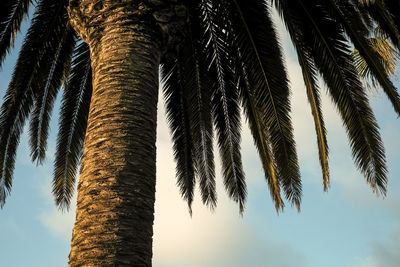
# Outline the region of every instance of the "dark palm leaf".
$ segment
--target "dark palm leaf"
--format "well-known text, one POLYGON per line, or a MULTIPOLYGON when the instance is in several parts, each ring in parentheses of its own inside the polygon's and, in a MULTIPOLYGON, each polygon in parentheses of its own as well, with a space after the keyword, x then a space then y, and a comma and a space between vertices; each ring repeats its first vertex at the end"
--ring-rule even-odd
POLYGON ((19 55, 9 87, 6 93, 4 101, 0 111, 0 162, 1 166, 0 173, 0 202, 2 206, 5 200, 6 194, 11 188, 13 167, 14 169, 15 154, 19 140, 20 135, 26 119, 29 115, 33 102, 38 96, 40 89, 44 87, 47 80, 46 74, 46 70, 50 70, 56 53, 57 47, 62 37, 66 27, 65 6, 63 2, 48 0, 43 0, 38 4, 31 26, 25 39, 19 55))
POLYGON ((229 37, 227 33, 224 20, 222 14, 218 14, 217 10, 221 10, 222 4, 217 1, 201 1, 201 12, 200 17, 202 21, 201 25, 204 30, 204 37, 202 38, 207 56, 207 64, 209 66, 210 77, 216 78, 213 84, 213 94, 212 98, 214 122, 218 139, 218 144, 222 163, 224 183, 230 197, 239 204, 240 213, 242 212, 246 197, 246 187, 242 164, 240 149, 241 132, 240 119, 240 112, 237 85, 235 81, 235 74, 232 68, 228 48, 229 37))
POLYGON ((92 77, 89 47, 85 43, 81 43, 76 49, 74 61, 73 59, 71 74, 63 92, 63 98, 61 108, 59 127, 54 167, 53 192, 55 196, 57 205, 62 209, 67 209, 70 204, 71 198, 73 194, 77 171, 82 153, 83 143, 85 135, 90 102, 92 93, 92 77))
POLYGON ((396 88, 390 80, 383 64, 385 62, 373 46, 369 39, 370 31, 366 28, 353 5, 344 1, 328 0, 323 2, 329 10, 332 15, 343 25, 345 30, 355 47, 366 62, 368 64, 370 72, 379 83, 391 101, 396 112, 400 115, 400 98, 396 88))
POLYGON ((306 47, 300 47, 300 43, 296 46, 298 57, 299 63, 302 70, 304 82, 306 87, 307 95, 314 121, 317 138, 318 147, 320 164, 322 169, 323 180, 324 190, 326 191, 330 184, 329 170, 328 157, 328 147, 326 135, 327 135, 321 107, 319 88, 317 83, 316 72, 315 66, 310 54, 306 47))
POLYGON ((45 158, 45 154, 46 150, 49 124, 54 101, 63 81, 68 75, 71 63, 72 54, 75 44, 75 34, 72 28, 68 25, 65 29, 64 33, 60 40, 53 59, 52 65, 48 66, 51 69, 41 69, 40 72, 47 72, 42 76, 46 77, 44 85, 39 86, 30 123, 30 141, 32 161, 37 161, 38 164, 41 164, 45 158))
POLYGON ((27 14, 32 0, 2 0, 0 4, 0 68, 9 49, 13 47, 15 38, 17 34, 20 29, 22 21, 27 14))
POLYGON ((399 11, 398 4, 394 3, 387 5, 386 2, 397 2, 393 0, 386 1, 382 0, 376 0, 372 2, 364 4, 364 5, 359 7, 360 9, 364 8, 375 22, 389 37, 394 45, 400 50, 400 31, 398 27, 400 23, 400 18, 399 13, 390 13, 399 11), (389 11, 388 7, 392 7, 389 11))
MULTIPOLYGON (((7 196, 11 190, 12 182, 12 176, 15 160, 15 155, 19 141, 20 135, 23 129, 24 123, 29 114, 33 101, 33 93, 30 88, 24 95, 18 97, 18 107, 13 106, 9 108, 13 101, 11 96, 6 98, 1 110, 0 117, 1 136, 0 143, 0 162, 1 166, 0 173, 0 207, 3 207, 7 196), (12 117, 14 117, 12 121, 7 120, 7 117, 12 117)), ((12 90, 14 84, 11 82, 8 92, 12 90)))
POLYGON ((391 13, 392 17, 393 20, 398 30, 399 28, 400 30, 400 2, 397 0, 384 0, 386 6, 389 12, 391 13))
POLYGON ((269 188, 271 196, 274 201, 276 210, 278 212, 284 208, 284 203, 280 194, 281 186, 281 180, 278 173, 275 159, 274 159, 268 131, 263 119, 261 110, 257 106, 255 97, 246 78, 246 70, 243 65, 240 69, 242 78, 238 81, 240 90, 240 95, 244 112, 248 121, 251 132, 257 149, 259 154, 265 175, 269 188))
POLYGON ((330 93, 334 102, 337 106, 346 127, 353 153, 356 163, 366 177, 367 181, 375 192, 379 191, 384 195, 386 191, 386 168, 384 152, 376 121, 362 87, 353 64, 350 50, 346 42, 343 31, 334 20, 333 21, 323 9, 300 0, 297 4, 289 1, 280 1, 283 8, 281 11, 285 20, 286 24, 297 23, 294 27, 297 27, 303 35, 302 41, 306 43, 311 47, 315 63, 322 75, 328 87, 330 93))
POLYGON ((237 42, 242 59, 247 71, 246 75, 255 100, 256 107, 261 113, 262 121, 266 124, 273 153, 279 174, 287 199, 299 209, 301 200, 301 184, 292 126, 290 116, 290 106, 288 82, 285 69, 282 58, 280 48, 270 16, 269 6, 262 1, 253 0, 249 2, 235 0, 233 5, 229 5, 230 11, 234 16, 232 20, 234 23, 234 32, 237 36, 236 42, 237 42))
POLYGON ((316 67, 311 52, 312 50, 307 43, 303 41, 303 34, 301 28, 299 28, 299 18, 294 16, 289 12, 283 12, 284 8, 286 8, 286 2, 282 2, 276 1, 275 3, 280 14, 283 18, 297 53, 299 64, 302 70, 304 80, 307 92, 307 96, 309 101, 314 121, 317 136, 320 164, 322 169, 323 177, 324 190, 328 189, 330 182, 328 160, 328 148, 326 136, 326 131, 322 113, 318 86, 316 80, 316 67))
MULTIPOLYGON (((195 171, 198 178, 203 203, 213 209, 215 208, 217 199, 216 193, 215 176, 215 170, 213 148, 213 131, 212 116, 211 112, 212 108, 212 104, 211 100, 214 81, 213 77, 210 75, 206 61, 207 56, 204 52, 201 42, 201 37, 200 22, 198 16, 191 16, 187 32, 187 36, 185 41, 178 51, 177 61, 182 78, 185 84, 186 98, 189 104, 188 109, 188 114, 193 141, 195 165, 195 171)), ((189 10, 190 14, 197 14, 199 6, 194 3, 189 5, 189 10)))
MULTIPOLYGON (((188 47, 188 49, 183 49, 182 53, 179 58, 182 60, 178 63, 184 65, 181 66, 183 79, 188 87, 186 96, 190 104, 188 111, 190 121, 190 125, 194 146, 195 169, 200 181, 199 183, 203 202, 212 208, 216 205, 215 173, 213 149, 213 135, 211 111, 211 85, 207 80, 207 71, 204 62, 200 62, 201 58, 200 51, 196 50, 193 51, 193 47, 188 47)), ((192 46, 192 44, 187 45, 192 46)))
POLYGON ((192 213, 191 206, 194 198, 195 176, 194 150, 189 118, 187 113, 189 104, 186 98, 185 85, 176 62, 167 62, 163 64, 162 72, 164 97, 166 102, 166 109, 168 122, 171 130, 175 160, 177 164, 176 168, 177 184, 179 186, 182 197, 187 201, 190 214, 192 213))
MULTIPOLYGON (((388 40, 384 33, 383 33, 377 28, 374 32, 374 37, 369 38, 368 41, 375 51, 379 54, 381 63, 384 67, 386 75, 391 76, 391 75, 396 76, 396 68, 398 63, 400 59, 400 55, 398 51, 394 48, 388 40)), ((357 49, 353 49, 354 64, 358 72, 365 82, 367 88, 373 91, 368 81, 371 81, 373 87, 377 88, 382 87, 379 82, 374 75, 370 67, 364 58, 357 49)))
MULTIPOLYGON (((223 168, 224 183, 230 197, 238 203, 242 213, 246 196, 246 188, 240 152, 240 103, 244 110, 260 157, 272 198, 278 211, 284 207, 280 191, 282 185, 287 199, 299 209, 302 189, 290 115, 290 103, 288 81, 280 47, 272 21, 269 4, 274 3, 284 20, 297 52, 314 120, 325 191, 329 185, 328 148, 316 75, 321 74, 344 122, 356 163, 366 177, 373 190, 385 194, 387 181, 384 151, 376 122, 354 65, 362 65, 365 72, 378 82, 390 99, 396 111, 400 115, 400 97, 388 76, 387 58, 375 47, 370 35, 377 24, 399 50, 400 5, 398 1, 382 0, 320 0, 312 1, 270 0, 202 0, 197 1, 184 1, 189 14, 187 29, 180 33, 186 38, 176 47, 168 47, 168 54, 163 55, 164 92, 177 165, 177 183, 191 211, 196 178, 199 182, 203 202, 213 208, 216 204, 214 159, 213 150, 213 125, 215 127, 223 168), (353 43, 359 54, 359 60, 355 62, 351 55, 349 40, 353 43)), ((82 44, 74 50, 77 39, 69 26, 66 9, 69 0, 40 0, 17 62, 0 114, 0 207, 4 204, 11 187, 16 148, 26 119, 32 111, 32 118, 30 126, 32 159, 40 164, 45 156, 49 122, 54 100, 61 85, 65 87, 63 98, 55 164, 53 187, 57 205, 62 209, 69 207, 82 151, 92 90, 89 46, 82 44), (72 73, 67 80, 73 58, 72 73)), ((10 48, 32 1, 28 0, 2 0, 0 6, 0 66, 10 48)))
MULTIPOLYGON (((163 63, 164 71, 164 80, 166 81, 165 94, 167 101, 167 112, 173 137, 175 158, 177 162, 177 168, 184 166, 183 171, 177 171, 178 184, 180 188, 182 195, 188 202, 190 212, 193 199, 193 193, 195 182, 193 178, 193 166, 195 175, 199 180, 199 184, 203 203, 214 209, 216 203, 215 180, 215 171, 213 149, 212 141, 213 137, 211 110, 211 85, 212 83, 207 75, 207 68, 204 60, 205 56, 199 45, 198 39, 194 37, 200 34, 199 24, 195 25, 190 23, 186 30, 187 37, 183 43, 179 46, 175 54, 175 59, 165 59, 163 63), (183 152, 180 156, 181 151, 175 150, 183 147, 183 152), (189 160, 188 155, 192 155, 193 159, 189 160)), ((198 5, 194 3, 189 6, 192 11, 197 10, 198 5)), ((190 19, 196 20, 195 16, 190 19)))

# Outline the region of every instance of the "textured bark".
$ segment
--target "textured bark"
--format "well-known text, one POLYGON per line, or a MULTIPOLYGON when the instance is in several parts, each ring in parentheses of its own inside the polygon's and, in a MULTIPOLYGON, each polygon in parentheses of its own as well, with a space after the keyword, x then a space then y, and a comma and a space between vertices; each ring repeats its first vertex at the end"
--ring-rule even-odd
MULTIPOLYGON (((154 22, 147 18, 145 12, 140 13, 139 8, 124 7, 121 3, 130 1, 101 1, 83 1, 71 1, 69 10, 73 26, 90 45, 93 74, 93 93, 91 102, 78 188, 78 197, 75 222, 69 259, 69 266, 151 266, 154 204, 155 198, 156 121, 158 90, 158 70, 161 54, 162 35, 154 22), (79 12, 83 22, 75 17, 79 12), (82 7, 86 2, 91 5, 82 7)), ((131 1, 136 4, 141 1, 131 1)))

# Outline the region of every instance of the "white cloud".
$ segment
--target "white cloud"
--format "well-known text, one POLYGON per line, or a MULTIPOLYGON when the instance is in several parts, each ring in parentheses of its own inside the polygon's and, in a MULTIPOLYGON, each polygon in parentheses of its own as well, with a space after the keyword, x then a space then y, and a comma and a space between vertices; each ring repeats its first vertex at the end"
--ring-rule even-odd
POLYGON ((65 240, 70 240, 72 236, 72 228, 74 223, 75 217, 75 209, 71 208, 69 212, 63 213, 60 211, 53 204, 53 208, 41 214, 40 217, 41 222, 49 229, 52 234, 65 240))
POLYGON ((52 187, 51 182, 51 176, 47 175, 44 183, 40 185, 40 190, 46 203, 45 208, 39 216, 39 219, 48 230, 55 236, 65 240, 71 240, 72 234, 72 230, 74 223, 75 219, 76 197, 77 197, 76 190, 74 195, 72 198, 70 209, 67 211, 61 212, 56 206, 54 202, 54 197, 51 191, 52 187))
POLYGON ((284 266, 282 262, 294 260, 305 261, 300 252, 288 244, 279 243, 275 240, 264 240, 259 237, 268 235, 267 230, 256 233, 252 230, 245 220, 238 215, 238 209, 233 202, 227 199, 223 190, 219 189, 219 203, 215 212, 211 212, 196 199, 196 203, 193 207, 194 211, 193 218, 189 216, 185 203, 180 199, 178 191, 173 181, 173 176, 166 177, 162 176, 158 180, 165 178, 171 182, 169 186, 160 181, 157 187, 158 191, 156 205, 156 216, 154 228, 154 256, 153 260, 154 266, 165 267, 191 266, 195 267, 206 266, 248 266, 252 264, 259 266, 284 266), (263 264, 255 264, 258 262, 263 264))
POLYGON ((0 230, 1 228, 4 233, 12 234, 16 239, 22 240, 26 239, 26 233, 24 233, 23 229, 21 229, 19 225, 18 225, 13 217, 7 217, 9 218, 4 218, 1 220, 0 221, 0 230))
POLYGON ((389 235, 377 237, 377 239, 370 244, 369 243, 368 250, 369 256, 358 265, 353 266, 356 267, 396 267, 400 266, 400 253, 399 255, 400 247, 400 211, 398 208, 398 204, 400 200, 400 196, 395 194, 389 194, 387 198, 382 201, 370 201, 367 204, 358 202, 358 203, 362 208, 370 210, 377 209, 386 211, 393 221, 393 229, 389 235))
MULTIPOLYGON (((239 210, 236 204, 228 198, 222 183, 220 172, 220 162, 218 156, 218 151, 215 151, 216 163, 218 203, 216 210, 212 212, 202 204, 197 189, 193 209, 193 217, 191 218, 188 212, 187 205, 181 198, 175 181, 175 163, 173 159, 172 146, 164 115, 164 109, 161 101, 158 122, 157 157, 157 190, 155 211, 153 265, 159 267, 169 267, 190 266, 194 267, 207 266, 211 267, 230 266, 300 266, 307 266, 305 257, 294 247, 287 243, 277 241, 270 238, 271 234, 267 231, 255 232, 247 219, 249 215, 245 213, 243 219, 239 214, 239 210)), ((254 168, 254 166, 260 167, 259 161, 254 165, 254 160, 259 160, 253 145, 252 138, 246 124, 243 125, 242 146, 243 158, 246 170, 251 170, 246 174, 248 184, 258 184, 266 188, 264 179, 257 180, 260 176, 261 169, 254 168), (251 166, 246 165, 247 161, 251 166)))
POLYGON ((399 255, 400 247, 400 229, 396 231, 395 231, 391 237, 390 239, 383 243, 376 243, 372 248, 373 252, 372 253, 373 262, 374 260, 377 264, 377 266, 393 267, 397 267, 400 266, 400 253, 399 255))
POLYGON ((384 241, 378 242, 373 243, 370 248, 370 255, 363 261, 359 264, 358 264, 353 267, 396 267, 400 266, 400 256, 399 252, 400 248, 400 227, 398 230, 394 231, 390 238, 385 239, 384 241))

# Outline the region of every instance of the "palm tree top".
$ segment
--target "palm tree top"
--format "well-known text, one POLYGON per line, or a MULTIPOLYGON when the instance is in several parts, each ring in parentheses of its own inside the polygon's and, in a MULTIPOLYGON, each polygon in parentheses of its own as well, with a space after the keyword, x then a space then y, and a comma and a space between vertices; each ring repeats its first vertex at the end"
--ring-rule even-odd
MULTIPOLYGON (((290 88, 281 48, 272 18, 271 8, 276 8, 292 40, 302 72, 306 91, 315 125, 324 190, 329 188, 330 180, 326 131, 321 105, 318 75, 322 77, 342 119, 347 132, 355 163, 375 193, 386 195, 387 171, 384 150, 377 122, 369 104, 362 78, 356 68, 362 63, 369 76, 388 96, 396 113, 400 115, 400 97, 390 78, 385 56, 370 39, 377 25, 385 38, 385 46, 398 53, 400 37, 400 4, 396 1, 382 0, 368 1, 354 0, 300 1, 280 0, 202 0, 179 2, 183 9, 174 11, 173 15, 187 18, 173 35, 176 39, 168 41, 163 55, 161 72, 168 119, 174 145, 177 181, 183 198, 188 202, 190 211, 196 182, 200 185, 202 201, 211 207, 216 205, 214 154, 213 149, 214 133, 221 158, 224 182, 228 195, 238 203, 241 213, 244 207, 247 192, 240 151, 242 109, 250 127, 272 198, 278 211, 284 208, 284 199, 281 195, 282 189, 287 202, 300 209, 302 191, 299 167, 290 113, 290 88), (356 58, 351 55, 353 47, 357 50, 356 58)), ((2 207, 11 189, 16 150, 26 119, 30 116, 30 143, 32 160, 40 164, 45 159, 50 119, 54 101, 61 88, 62 100, 54 170, 53 190, 57 205, 63 209, 69 207, 82 151, 92 91, 91 63, 89 47, 78 36, 68 22, 68 0, 3 0, 0 9, 0 66, 13 44, 31 5, 36 9, 21 49, 0 113, 0 203, 2 207)), ((156 13, 161 9, 157 2, 165 3, 169 1, 144 1, 149 8, 155 27, 162 27, 156 13)))

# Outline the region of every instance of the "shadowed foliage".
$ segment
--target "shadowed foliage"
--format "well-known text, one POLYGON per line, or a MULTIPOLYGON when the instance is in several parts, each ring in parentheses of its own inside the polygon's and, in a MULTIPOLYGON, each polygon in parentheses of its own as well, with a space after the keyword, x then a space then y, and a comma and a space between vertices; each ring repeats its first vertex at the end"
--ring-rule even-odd
MULTIPOLYGON (((86 141, 93 133, 86 129, 91 116, 98 116, 97 106, 92 97, 95 91, 101 94, 105 90, 103 76, 129 84, 126 72, 133 70, 141 74, 143 83, 149 87, 159 81, 153 81, 152 64, 160 68, 167 115, 171 131, 176 167, 177 184, 183 197, 188 203, 190 214, 196 183, 199 187, 203 203, 214 209, 217 203, 213 143, 215 137, 221 159, 223 180, 228 195, 238 204, 240 213, 243 212, 247 194, 240 149, 241 135, 241 109, 250 127, 269 189, 277 211, 283 210, 285 200, 300 210, 302 187, 291 118, 290 87, 282 51, 272 13, 275 8, 286 27, 296 51, 314 121, 324 190, 328 190, 330 182, 327 135, 321 104, 321 88, 318 77, 325 83, 329 95, 341 117, 348 136, 355 163, 375 193, 386 195, 387 171, 384 149, 376 120, 368 100, 364 79, 381 88, 391 102, 396 113, 400 116, 400 97, 390 78, 398 59, 400 39, 400 5, 398 1, 380 0, 315 0, 210 0, 188 1, 148 0, 144 1, 72 0, 2 0, 0 4, 0 67, 11 48, 30 7, 35 9, 0 111, 0 205, 3 206, 11 189, 16 150, 26 119, 30 117, 30 144, 32 161, 42 164, 46 154, 49 123, 54 102, 61 88, 62 100, 54 170, 53 191, 57 205, 62 209, 68 209, 73 195, 76 176, 86 141), (114 64, 125 61, 113 48, 111 35, 116 32, 133 37, 125 44, 127 63, 133 56, 140 63, 112 72, 114 64), (154 59, 139 54, 140 48, 156 49, 154 59), (115 32, 107 23, 117 18, 115 32), (113 50, 108 58, 103 55, 103 48, 113 50), (145 37, 135 40, 135 30, 145 37)), ((137 125, 120 129, 125 138, 137 125)), ((128 163, 133 152, 127 154, 124 163, 116 162, 115 167, 128 163)), ((112 102, 130 117, 129 108, 112 102)), ((90 129, 96 129, 103 121, 93 121, 90 129)), ((111 113, 103 116, 104 121, 115 113, 111 113)), ((135 167, 138 173, 145 167, 135 167)))
MULTIPOLYGON (((178 45, 176 56, 166 55, 162 62, 167 111, 174 143, 178 183, 183 197, 192 205, 195 177, 198 177, 204 202, 214 207, 216 203, 212 143, 214 127, 222 160, 225 185, 230 196, 243 207, 246 191, 240 152, 240 119, 239 104, 243 107, 257 146, 272 196, 278 210, 284 206, 280 193, 282 186, 289 201, 299 207, 301 195, 301 186, 290 117, 289 87, 278 41, 271 18, 271 12, 268 2, 253 0, 246 4, 238 0, 230 1, 203 0, 195 4, 188 4, 189 20, 185 41, 178 45)), ((374 117, 355 69, 355 65, 362 75, 369 77, 387 93, 397 113, 400 113, 399 96, 388 75, 393 72, 393 54, 397 53, 398 17, 394 16, 399 6, 389 1, 318 1, 314 2, 294 1, 273 1, 287 28, 297 52, 315 125, 325 191, 329 185, 328 148, 321 106, 317 74, 322 75, 344 121, 350 140, 356 162, 373 188, 385 193, 386 173, 384 153, 374 117), (379 33, 390 36, 394 48, 381 37, 371 38, 373 23, 381 26, 379 33), (355 64, 351 56, 348 40, 356 47, 355 64)), ((76 39, 67 21, 66 1, 41 0, 35 6, 36 10, 22 48, 2 109, 1 122, 2 126, 0 159, 2 163, 1 178, 2 205, 11 186, 12 172, 18 139, 26 118, 32 112, 30 131, 31 136, 32 160, 42 163, 45 157, 48 124, 54 100, 60 86, 65 85, 55 166, 54 192, 59 206, 68 207, 82 147, 91 92, 90 59, 88 47, 82 44, 74 50, 76 39)), ((32 1, 4 1, 0 25, 0 59, 4 59, 11 46, 32 1)))

